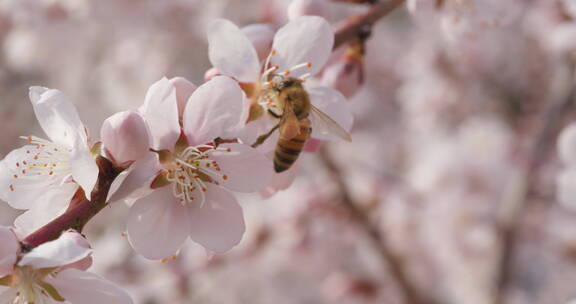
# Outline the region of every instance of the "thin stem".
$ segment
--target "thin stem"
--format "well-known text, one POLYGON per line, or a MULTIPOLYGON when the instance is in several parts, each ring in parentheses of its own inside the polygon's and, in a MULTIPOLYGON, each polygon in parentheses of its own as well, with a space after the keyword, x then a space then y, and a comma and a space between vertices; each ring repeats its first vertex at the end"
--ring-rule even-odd
POLYGON ((389 0, 387 1, 380 2, 372 6, 368 12, 364 14, 348 18, 344 23, 337 27, 335 37, 334 50, 346 42, 364 33, 368 29, 377 21, 391 12, 405 2, 405 0, 389 0))
POLYGON ((386 241, 385 238, 376 225, 372 222, 364 211, 353 200, 350 195, 345 182, 342 177, 343 175, 339 168, 332 159, 325 148, 320 149, 320 158, 326 168, 330 171, 331 175, 337 183, 340 191, 342 205, 345 207, 357 224, 365 233, 385 265, 387 265, 392 277, 396 280, 399 290, 403 297, 406 303, 413 304, 433 303, 433 300, 425 300, 415 286, 411 283, 408 275, 405 269, 405 264, 402 258, 394 253, 386 241))
POLYGON ((116 167, 108 160, 102 156, 98 156, 96 162, 99 168, 99 176, 95 187, 92 192, 90 201, 83 195, 83 191, 79 190, 74 196, 70 205, 66 212, 26 237, 22 242, 22 247, 24 251, 28 251, 39 245, 49 241, 57 239, 61 233, 69 229, 73 229, 81 232, 87 222, 105 207, 107 206, 107 198, 110 187, 115 178, 122 172, 122 169, 116 167))

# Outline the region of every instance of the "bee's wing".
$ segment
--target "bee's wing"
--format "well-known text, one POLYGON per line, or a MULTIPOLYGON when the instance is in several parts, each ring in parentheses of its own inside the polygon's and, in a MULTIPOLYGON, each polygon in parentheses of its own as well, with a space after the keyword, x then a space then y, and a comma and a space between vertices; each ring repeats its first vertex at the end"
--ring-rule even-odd
POLYGON ((347 141, 351 142, 351 137, 349 133, 345 130, 336 122, 331 118, 320 110, 312 105, 311 106, 312 111, 311 111, 315 124, 314 126, 315 130, 323 134, 333 134, 347 141))
POLYGON ((280 123, 280 133, 282 137, 289 139, 296 137, 300 132, 300 125, 299 121, 294 112, 293 108, 289 102, 285 102, 285 107, 284 105, 283 114, 280 123))

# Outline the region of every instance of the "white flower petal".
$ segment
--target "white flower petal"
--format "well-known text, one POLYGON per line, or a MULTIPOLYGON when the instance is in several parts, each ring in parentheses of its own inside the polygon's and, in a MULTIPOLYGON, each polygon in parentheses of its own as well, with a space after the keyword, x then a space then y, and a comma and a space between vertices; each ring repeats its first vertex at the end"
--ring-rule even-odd
POLYGON ((226 191, 212 184, 207 184, 206 201, 202 207, 194 206, 189 206, 190 229, 191 239, 212 252, 221 253, 225 252, 229 250, 240 242, 245 231, 245 226, 242 209, 233 195, 226 191))
POLYGON ((42 87, 35 86, 30 88, 29 95, 36 116, 42 128, 49 138, 54 142, 69 148, 73 146, 75 136, 84 133, 84 127, 73 104, 68 99, 61 91, 42 87))
POLYGON ((75 269, 67 269, 59 272, 55 277, 48 277, 46 281, 50 284, 71 304, 131 304, 133 301, 128 293, 115 284, 92 273, 87 272, 75 269))
POLYGON ((4 289, 3 286, 0 286, 0 303, 13 303, 14 300, 18 291, 18 289, 14 288, 8 288, 4 289))
POLYGON ((195 145, 204 144, 218 137, 226 138, 234 133, 241 121, 243 106, 243 93, 237 82, 226 76, 217 76, 199 87, 191 96, 184 113, 183 124, 184 131, 188 139, 189 145, 195 145))
POLYGON ((34 178, 21 177, 25 162, 31 162, 35 154, 26 152, 36 149, 32 146, 25 146, 11 151, 0 163, 0 199, 4 200, 12 207, 18 209, 28 209, 32 207, 42 195, 52 187, 59 185, 62 181, 62 176, 54 176, 34 178))
POLYGON ((259 60, 263 60, 267 57, 271 50, 273 38, 274 38, 275 32, 273 28, 270 24, 251 24, 246 26, 241 29, 242 33, 250 40, 256 51, 258 56, 259 60))
POLYGON ((8 227, 0 226, 0 244, 2 244, 0 247, 0 278, 9 274, 12 273, 15 264, 17 259, 17 255, 20 250, 20 246, 17 238, 13 231, 8 227))
POLYGON ((184 112, 185 107, 191 95, 197 88, 195 84, 182 77, 173 77, 169 81, 175 88, 176 92, 176 96, 178 108, 178 113, 179 117, 182 117, 184 112))
POLYGON ((148 89, 142 111, 142 113, 148 125, 152 140, 152 148, 159 150, 167 149, 169 150, 173 148, 180 135, 180 130, 178 114, 178 109, 176 95, 176 90, 173 84, 170 83, 168 79, 163 78, 156 82, 148 89))
POLYGON ((149 195, 140 199, 131 207, 127 225, 129 240, 134 250, 143 256, 149 259, 159 259, 164 258, 176 253, 189 234, 189 219, 186 209, 174 196, 172 192, 172 185, 155 190, 149 195))
POLYGON ((22 266, 30 265, 37 269, 63 266, 69 264, 79 261, 89 256, 92 252, 84 238, 79 233, 72 230, 65 232, 56 240, 44 243, 35 248, 31 251, 23 256, 17 265, 22 266))
POLYGON ((564 128, 564 129, 560 135, 558 141, 558 152, 560 157, 563 162, 572 166, 576 166, 576 123, 573 123, 564 128))
POLYGON ((70 164, 74 181, 80 185, 89 199, 91 198, 91 193, 97 181, 98 177, 99 169, 85 141, 81 138, 77 137, 74 143, 74 148, 71 153, 70 158, 70 164))
POLYGON ((209 23, 207 30, 207 35, 209 46, 209 57, 212 64, 220 73, 234 78, 241 82, 257 82, 260 70, 260 66, 257 54, 255 49, 251 42, 238 27, 228 20, 220 19, 216 19, 209 23))
POLYGON ((334 43, 334 33, 330 25, 325 19, 315 16, 302 16, 291 21, 279 30, 274 37, 273 48, 276 52, 276 55, 272 56, 271 62, 280 67, 279 72, 289 69, 294 66, 311 62, 313 67, 300 69, 291 73, 294 78, 306 73, 316 74, 324 67, 331 54, 334 43))
MULTIPOLYGON (((349 133, 352 127, 354 119, 349 105, 344 96, 336 90, 324 87, 320 87, 307 90, 309 94, 312 104, 338 124, 343 129, 349 133)), ((335 135, 326 124, 321 122, 313 115, 311 115, 312 129, 312 137, 317 139, 330 140, 340 140, 341 138, 335 135)))
POLYGON ((223 144, 218 147, 225 150, 230 148, 230 152, 224 151, 216 151, 210 155, 210 158, 217 162, 221 168, 221 172, 227 176, 227 179, 220 181, 224 187, 233 191, 249 193, 259 191, 268 184, 272 177, 273 173, 272 161, 263 154, 248 145, 240 144, 223 144))
POLYGON ((74 183, 67 183, 59 187, 50 189, 43 195, 36 200, 36 204, 26 212, 15 219, 14 224, 22 233, 28 235, 51 221, 65 212, 73 196, 78 188, 78 185, 74 183))
POLYGON ((109 202, 113 202, 125 199, 138 198, 148 194, 151 190, 150 185, 153 180, 162 168, 159 162, 157 153, 153 152, 149 152, 147 156, 133 163, 127 171, 122 173, 114 182, 111 188, 108 200, 109 202))
POLYGON ((279 191, 287 189, 294 181, 299 171, 299 161, 296 161, 289 169, 283 172, 274 174, 270 182, 264 189, 260 191, 261 196, 266 199, 271 197, 279 191))

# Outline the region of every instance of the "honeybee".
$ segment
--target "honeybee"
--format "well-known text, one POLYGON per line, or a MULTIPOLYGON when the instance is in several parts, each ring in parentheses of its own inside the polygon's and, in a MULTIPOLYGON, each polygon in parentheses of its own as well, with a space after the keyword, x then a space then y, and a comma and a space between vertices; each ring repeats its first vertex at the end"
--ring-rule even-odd
POLYGON ((310 135, 312 130, 311 126, 310 115, 313 115, 315 121, 322 129, 334 134, 348 141, 352 141, 350 135, 337 123, 327 115, 311 104, 309 96, 302 84, 303 80, 298 78, 290 77, 285 77, 277 75, 275 77, 283 77, 278 81, 271 81, 268 87, 262 90, 261 98, 266 101, 268 113, 275 118, 280 119, 279 123, 275 126, 267 133, 258 137, 257 141, 251 146, 255 147, 261 144, 277 129, 279 129, 279 137, 275 148, 274 157, 274 169, 278 173, 288 170, 297 159, 310 135))

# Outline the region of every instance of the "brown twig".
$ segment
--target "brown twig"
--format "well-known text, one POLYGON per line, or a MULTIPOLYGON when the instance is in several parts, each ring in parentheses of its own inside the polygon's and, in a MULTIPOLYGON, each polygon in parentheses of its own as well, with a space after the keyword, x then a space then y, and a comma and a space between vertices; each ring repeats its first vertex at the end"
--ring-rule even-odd
POLYGON ((335 37, 334 49, 336 49, 347 41, 354 38, 363 33, 373 25, 377 21, 391 12, 405 2, 405 0, 389 0, 387 1, 380 2, 372 6, 368 12, 364 14, 348 18, 343 24, 337 26, 335 37))
POLYGON ((107 198, 110 187, 115 178, 122 172, 122 169, 116 167, 108 160, 102 156, 98 156, 96 162, 99 168, 99 174, 97 183, 92 192, 91 200, 86 199, 82 190, 78 191, 73 198, 70 206, 66 212, 26 237, 22 242, 23 251, 28 251, 41 244, 58 238, 62 232, 71 229, 81 232, 87 222, 105 207, 107 206, 107 198))
POLYGON ((570 111, 576 97, 576 89, 572 80, 570 91, 566 97, 555 102, 551 102, 546 110, 542 113, 541 122, 537 129, 533 140, 527 150, 527 155, 524 163, 515 176, 509 192, 504 199, 498 225, 502 247, 496 267, 496 287, 494 303, 499 304, 505 303, 506 293, 510 285, 514 266, 512 259, 518 245, 518 241, 522 226, 521 224, 529 208, 530 201, 528 197, 541 166, 551 151, 563 120, 564 115, 570 111))
POLYGON ((392 251, 385 239, 385 238, 376 225, 371 221, 367 215, 353 200, 350 196, 345 182, 342 177, 342 173, 330 156, 324 147, 319 152, 320 158, 324 165, 329 171, 337 183, 340 190, 341 200, 343 205, 358 225, 366 234, 383 261, 388 267, 393 278, 395 279, 399 289, 406 303, 413 304, 433 303, 432 299, 426 299, 411 282, 406 271, 403 259, 392 251))

